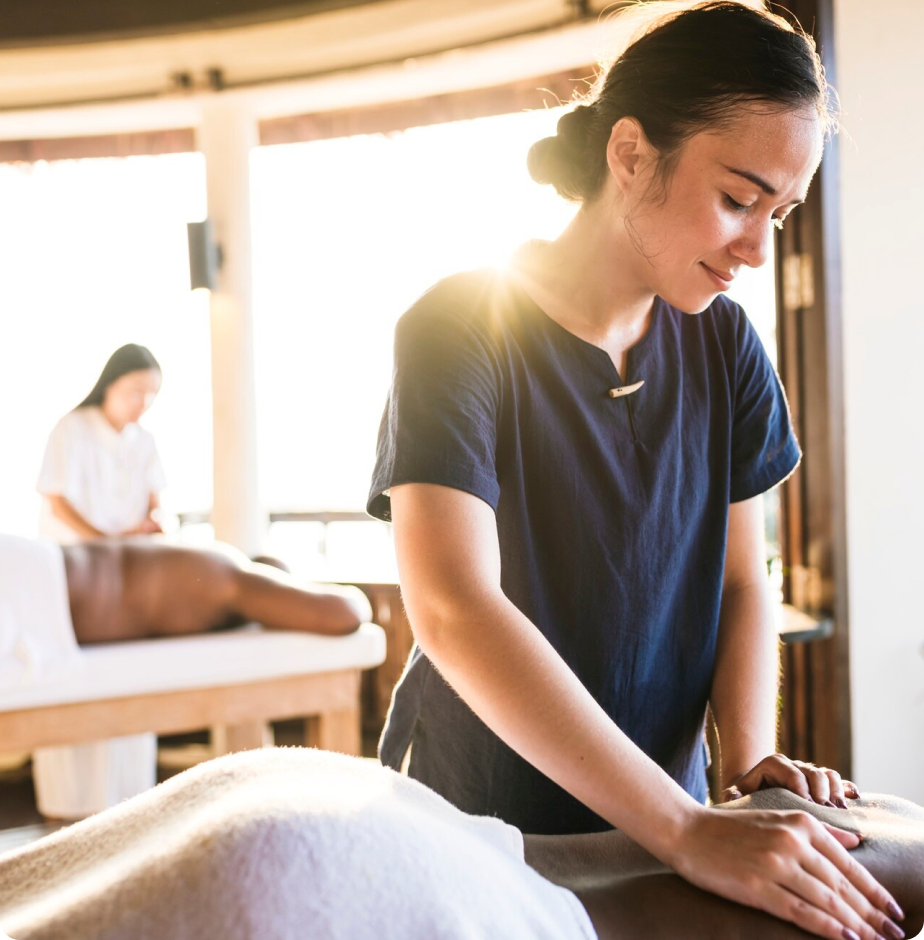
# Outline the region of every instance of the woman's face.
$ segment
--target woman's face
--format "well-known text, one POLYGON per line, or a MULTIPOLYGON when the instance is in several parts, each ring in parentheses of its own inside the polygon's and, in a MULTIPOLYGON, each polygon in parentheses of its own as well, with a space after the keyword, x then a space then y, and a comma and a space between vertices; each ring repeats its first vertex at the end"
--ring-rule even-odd
POLYGON ((127 373, 110 384, 105 391, 102 408, 108 420, 119 429, 130 423, 137 422, 152 404, 160 389, 162 377, 159 369, 151 368, 127 373))
POLYGON ((761 266, 768 259, 773 231, 804 197, 821 157, 823 138, 819 119, 813 109, 791 111, 742 109, 731 125, 722 131, 697 133, 684 144, 663 190, 655 181, 641 179, 634 207, 631 203, 633 193, 627 193, 627 226, 639 254, 635 269, 641 282, 672 305, 688 313, 701 312, 730 285, 741 268, 761 266))

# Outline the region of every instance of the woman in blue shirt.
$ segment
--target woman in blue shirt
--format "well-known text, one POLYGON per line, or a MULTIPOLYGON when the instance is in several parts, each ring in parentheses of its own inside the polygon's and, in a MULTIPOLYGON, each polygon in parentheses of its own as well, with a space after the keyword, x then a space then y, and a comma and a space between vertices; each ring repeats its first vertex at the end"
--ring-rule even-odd
POLYGON ((532 176, 581 204, 573 222, 555 242, 527 244, 509 272, 460 274, 435 285, 401 320, 396 331, 394 381, 383 421, 368 510, 393 522, 403 595, 418 644, 397 689, 381 748, 383 762, 399 766, 411 745, 409 772, 469 813, 496 815, 529 832, 588 832, 616 825, 695 885, 768 911, 824 937, 900 937, 894 901, 846 853, 856 841, 803 815, 749 817, 706 810, 702 735, 707 704, 714 714, 721 744, 721 775, 729 798, 771 784, 824 804, 843 806, 857 792, 834 772, 776 756, 777 643, 765 567, 761 493, 789 475, 800 460, 782 389, 744 312, 722 296, 740 269, 765 263, 773 230, 804 199, 833 120, 821 65, 810 40, 777 17, 732 1, 659 15, 614 63, 593 96, 560 120, 557 135, 535 144, 528 159, 532 176))

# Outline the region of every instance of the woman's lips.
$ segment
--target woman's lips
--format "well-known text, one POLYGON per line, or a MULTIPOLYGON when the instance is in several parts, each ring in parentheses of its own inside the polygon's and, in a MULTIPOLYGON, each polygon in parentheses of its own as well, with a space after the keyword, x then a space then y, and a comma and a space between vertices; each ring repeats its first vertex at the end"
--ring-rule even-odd
POLYGON ((700 262, 707 273, 720 290, 727 290, 731 285, 735 277, 728 272, 719 271, 711 267, 704 262, 700 262))

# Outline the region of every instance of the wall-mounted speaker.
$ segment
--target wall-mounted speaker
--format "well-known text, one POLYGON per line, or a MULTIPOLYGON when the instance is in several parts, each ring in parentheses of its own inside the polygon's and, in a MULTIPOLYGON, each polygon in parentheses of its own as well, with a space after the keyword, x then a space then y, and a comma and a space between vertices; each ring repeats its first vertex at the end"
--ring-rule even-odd
POLYGON ((214 290, 217 284, 217 276, 222 264, 222 254, 220 246, 213 240, 210 221, 206 219, 200 222, 187 222, 190 281, 191 290, 203 289, 214 290))

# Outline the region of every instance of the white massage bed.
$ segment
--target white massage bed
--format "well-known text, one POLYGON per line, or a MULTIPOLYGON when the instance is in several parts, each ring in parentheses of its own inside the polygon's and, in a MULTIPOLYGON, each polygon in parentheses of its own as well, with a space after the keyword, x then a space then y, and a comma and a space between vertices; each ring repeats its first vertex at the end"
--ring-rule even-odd
POLYGON ((307 744, 351 754, 360 753, 360 720, 359 699, 361 671, 381 664, 385 657, 385 635, 378 625, 364 623, 356 633, 336 638, 261 629, 255 626, 208 634, 82 646, 79 667, 54 681, 0 690, 0 740, 4 751, 31 751, 41 747, 75 744, 147 732, 176 733, 211 727, 224 727, 226 736, 219 750, 238 750, 263 745, 267 721, 295 717, 307 717, 307 744))

